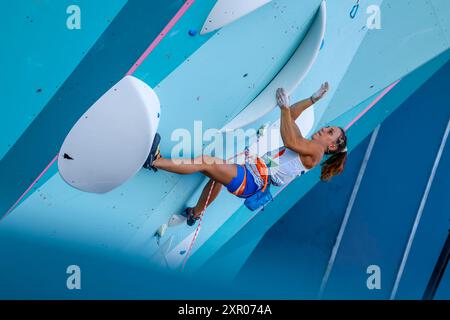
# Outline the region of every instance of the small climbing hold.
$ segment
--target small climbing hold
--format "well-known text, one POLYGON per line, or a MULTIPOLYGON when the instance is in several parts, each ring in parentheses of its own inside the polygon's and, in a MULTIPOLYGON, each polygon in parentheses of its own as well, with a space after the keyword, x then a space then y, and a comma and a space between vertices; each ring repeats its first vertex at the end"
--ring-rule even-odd
POLYGON ((164 236, 165 232, 166 231, 168 226, 167 226, 166 222, 165 224, 161 225, 155 233, 155 236, 162 237, 164 236))
POLYGON ((268 126, 267 124, 263 124, 257 131, 257 136, 258 138, 262 137, 265 133, 268 126))
POLYGON ((39 87, 36 91, 37 93, 41 93, 42 91, 41 87, 40 89, 39 87))
POLYGON ((197 34, 197 30, 193 29, 190 29, 188 32, 189 35, 191 36, 195 36, 197 34))
POLYGON ((248 73, 245 73, 243 76, 244 78, 248 76, 248 73))
POLYGON ((181 215, 177 214, 173 214, 167 223, 168 227, 171 227, 185 223, 187 218, 181 215))
POLYGON ((71 158, 67 153, 64 153, 63 157, 64 159, 73 160, 72 156, 71 158))
POLYGON ((182 250, 181 252, 180 250, 180 255, 184 255, 186 252, 186 250, 182 250))

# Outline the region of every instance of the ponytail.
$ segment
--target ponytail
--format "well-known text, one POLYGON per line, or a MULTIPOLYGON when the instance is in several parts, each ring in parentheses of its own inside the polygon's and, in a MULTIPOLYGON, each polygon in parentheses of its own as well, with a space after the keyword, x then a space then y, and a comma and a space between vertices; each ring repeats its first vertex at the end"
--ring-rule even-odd
POLYGON ((336 144, 339 149, 332 153, 330 157, 326 161, 322 163, 321 177, 319 178, 323 181, 329 181, 333 177, 340 174, 344 171, 344 167, 347 159, 347 139, 344 128, 340 128, 343 134, 337 139, 336 144))
POLYGON ((321 177, 320 179, 323 181, 328 181, 333 177, 343 172, 344 168, 347 158, 347 152, 345 151, 343 152, 339 152, 335 154, 334 154, 329 158, 322 164, 321 177))

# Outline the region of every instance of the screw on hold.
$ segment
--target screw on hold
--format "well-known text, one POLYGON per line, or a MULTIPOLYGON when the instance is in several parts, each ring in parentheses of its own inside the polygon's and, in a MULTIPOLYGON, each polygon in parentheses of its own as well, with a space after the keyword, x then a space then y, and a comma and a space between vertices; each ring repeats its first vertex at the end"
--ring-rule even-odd
POLYGON ((75 160, 71 157, 66 153, 65 152, 63 158, 66 159, 71 160, 75 160))
POLYGON ((245 73, 243 76, 244 78, 248 76, 248 73, 245 73))
POLYGON ((193 29, 190 29, 188 32, 189 35, 191 36, 195 36, 197 34, 197 30, 193 29))

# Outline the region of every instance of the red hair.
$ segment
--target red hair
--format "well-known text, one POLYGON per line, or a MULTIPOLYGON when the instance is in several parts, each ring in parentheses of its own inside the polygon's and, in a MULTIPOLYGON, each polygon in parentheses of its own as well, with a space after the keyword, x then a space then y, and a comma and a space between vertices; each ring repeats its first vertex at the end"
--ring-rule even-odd
POLYGON ((340 128, 342 134, 335 142, 337 148, 334 152, 327 151, 326 154, 332 154, 322 165, 321 176, 321 181, 329 181, 333 177, 340 174, 344 171, 344 167, 347 159, 347 138, 344 129, 340 128))

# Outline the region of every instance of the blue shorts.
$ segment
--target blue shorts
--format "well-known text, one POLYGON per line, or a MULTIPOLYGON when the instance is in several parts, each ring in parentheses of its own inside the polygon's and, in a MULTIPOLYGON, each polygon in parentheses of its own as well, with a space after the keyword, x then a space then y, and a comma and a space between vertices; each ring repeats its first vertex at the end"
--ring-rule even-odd
POLYGON ((242 198, 246 198, 250 196, 256 192, 259 188, 255 181, 253 176, 244 165, 237 165, 237 176, 232 179, 230 183, 226 185, 227 190, 231 193, 233 193, 240 188, 243 182, 245 174, 246 176, 246 184, 243 193, 237 196, 242 198))

